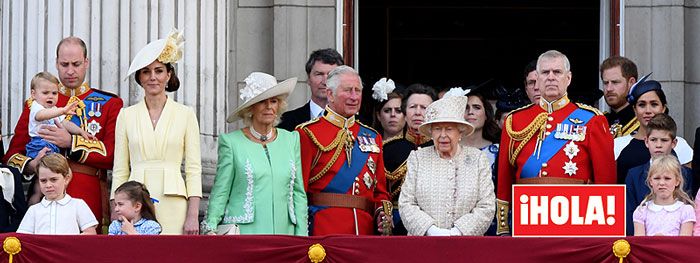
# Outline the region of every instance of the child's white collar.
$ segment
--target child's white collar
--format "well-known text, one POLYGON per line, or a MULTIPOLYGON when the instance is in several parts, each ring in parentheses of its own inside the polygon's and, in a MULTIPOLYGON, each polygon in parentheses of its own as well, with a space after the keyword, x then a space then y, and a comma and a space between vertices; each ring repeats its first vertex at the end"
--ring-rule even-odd
POLYGON ((48 207, 52 202, 56 202, 62 206, 67 204, 72 198, 69 194, 66 193, 62 199, 56 201, 52 201, 48 200, 45 196, 41 201, 41 203, 44 207, 48 207))
POLYGON ((682 207, 684 203, 680 201, 676 200, 676 202, 672 204, 668 205, 658 205, 653 202, 654 201, 649 201, 647 202, 647 206, 651 211, 658 212, 662 210, 666 210, 667 212, 671 212, 675 211, 681 207, 682 207))

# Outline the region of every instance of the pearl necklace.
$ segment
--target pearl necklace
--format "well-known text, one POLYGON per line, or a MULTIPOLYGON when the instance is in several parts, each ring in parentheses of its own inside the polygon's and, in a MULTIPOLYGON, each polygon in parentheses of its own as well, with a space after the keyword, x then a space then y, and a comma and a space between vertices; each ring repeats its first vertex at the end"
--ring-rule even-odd
POLYGON ((271 129, 270 132, 265 135, 263 134, 258 133, 253 127, 250 127, 249 129, 252 136, 261 141, 264 142, 271 138, 273 135, 273 133, 274 129, 271 129))

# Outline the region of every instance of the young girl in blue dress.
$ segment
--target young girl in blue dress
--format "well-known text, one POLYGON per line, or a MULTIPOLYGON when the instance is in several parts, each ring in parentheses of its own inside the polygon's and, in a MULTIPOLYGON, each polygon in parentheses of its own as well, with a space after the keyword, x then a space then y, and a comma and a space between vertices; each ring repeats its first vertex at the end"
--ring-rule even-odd
POLYGON ((675 156, 671 155, 663 155, 654 158, 650 167, 647 181, 652 191, 647 195, 642 203, 634 212, 633 216, 635 236, 688 236, 692 235, 694 226, 696 219, 694 203, 684 190, 684 180, 681 174, 681 167, 679 162, 675 156))
POLYGON ((143 184, 135 181, 128 181, 119 186, 116 190, 114 200, 115 204, 114 209, 118 219, 113 221, 109 227, 109 235, 156 235, 160 234, 162 230, 160 224, 156 221, 155 212, 155 208, 149 192, 143 184))

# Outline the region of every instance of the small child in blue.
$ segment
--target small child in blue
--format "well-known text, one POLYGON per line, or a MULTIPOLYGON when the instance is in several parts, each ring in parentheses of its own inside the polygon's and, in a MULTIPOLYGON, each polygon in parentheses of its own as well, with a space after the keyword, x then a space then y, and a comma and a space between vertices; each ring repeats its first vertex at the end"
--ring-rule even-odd
POLYGON ((56 145, 49 142, 40 137, 38 133, 44 126, 56 126, 61 125, 70 133, 74 135, 80 135, 86 139, 95 140, 95 137, 75 124, 66 119, 66 115, 75 115, 78 109, 80 101, 75 101, 63 107, 57 107, 59 88, 59 80, 49 72, 40 72, 33 77, 30 84, 32 100, 30 105, 30 109, 28 125, 28 132, 31 139, 26 146, 27 157, 36 158, 38 154, 43 148, 47 148, 52 152, 60 153, 60 149, 56 145))
POLYGON ((160 224, 156 221, 155 212, 155 208, 149 192, 143 184, 135 181, 128 181, 118 187, 115 191, 114 201, 115 203, 114 211, 120 219, 112 221, 109 227, 109 235, 156 235, 160 234, 162 230, 160 224))

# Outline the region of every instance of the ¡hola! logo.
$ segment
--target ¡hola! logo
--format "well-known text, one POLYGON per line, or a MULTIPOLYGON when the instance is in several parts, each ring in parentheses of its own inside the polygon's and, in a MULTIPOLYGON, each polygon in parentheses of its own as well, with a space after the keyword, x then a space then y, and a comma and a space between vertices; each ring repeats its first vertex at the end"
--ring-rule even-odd
POLYGON ((625 185, 513 185, 513 201, 512 205, 513 211, 513 232, 513 237, 625 237, 625 185))

